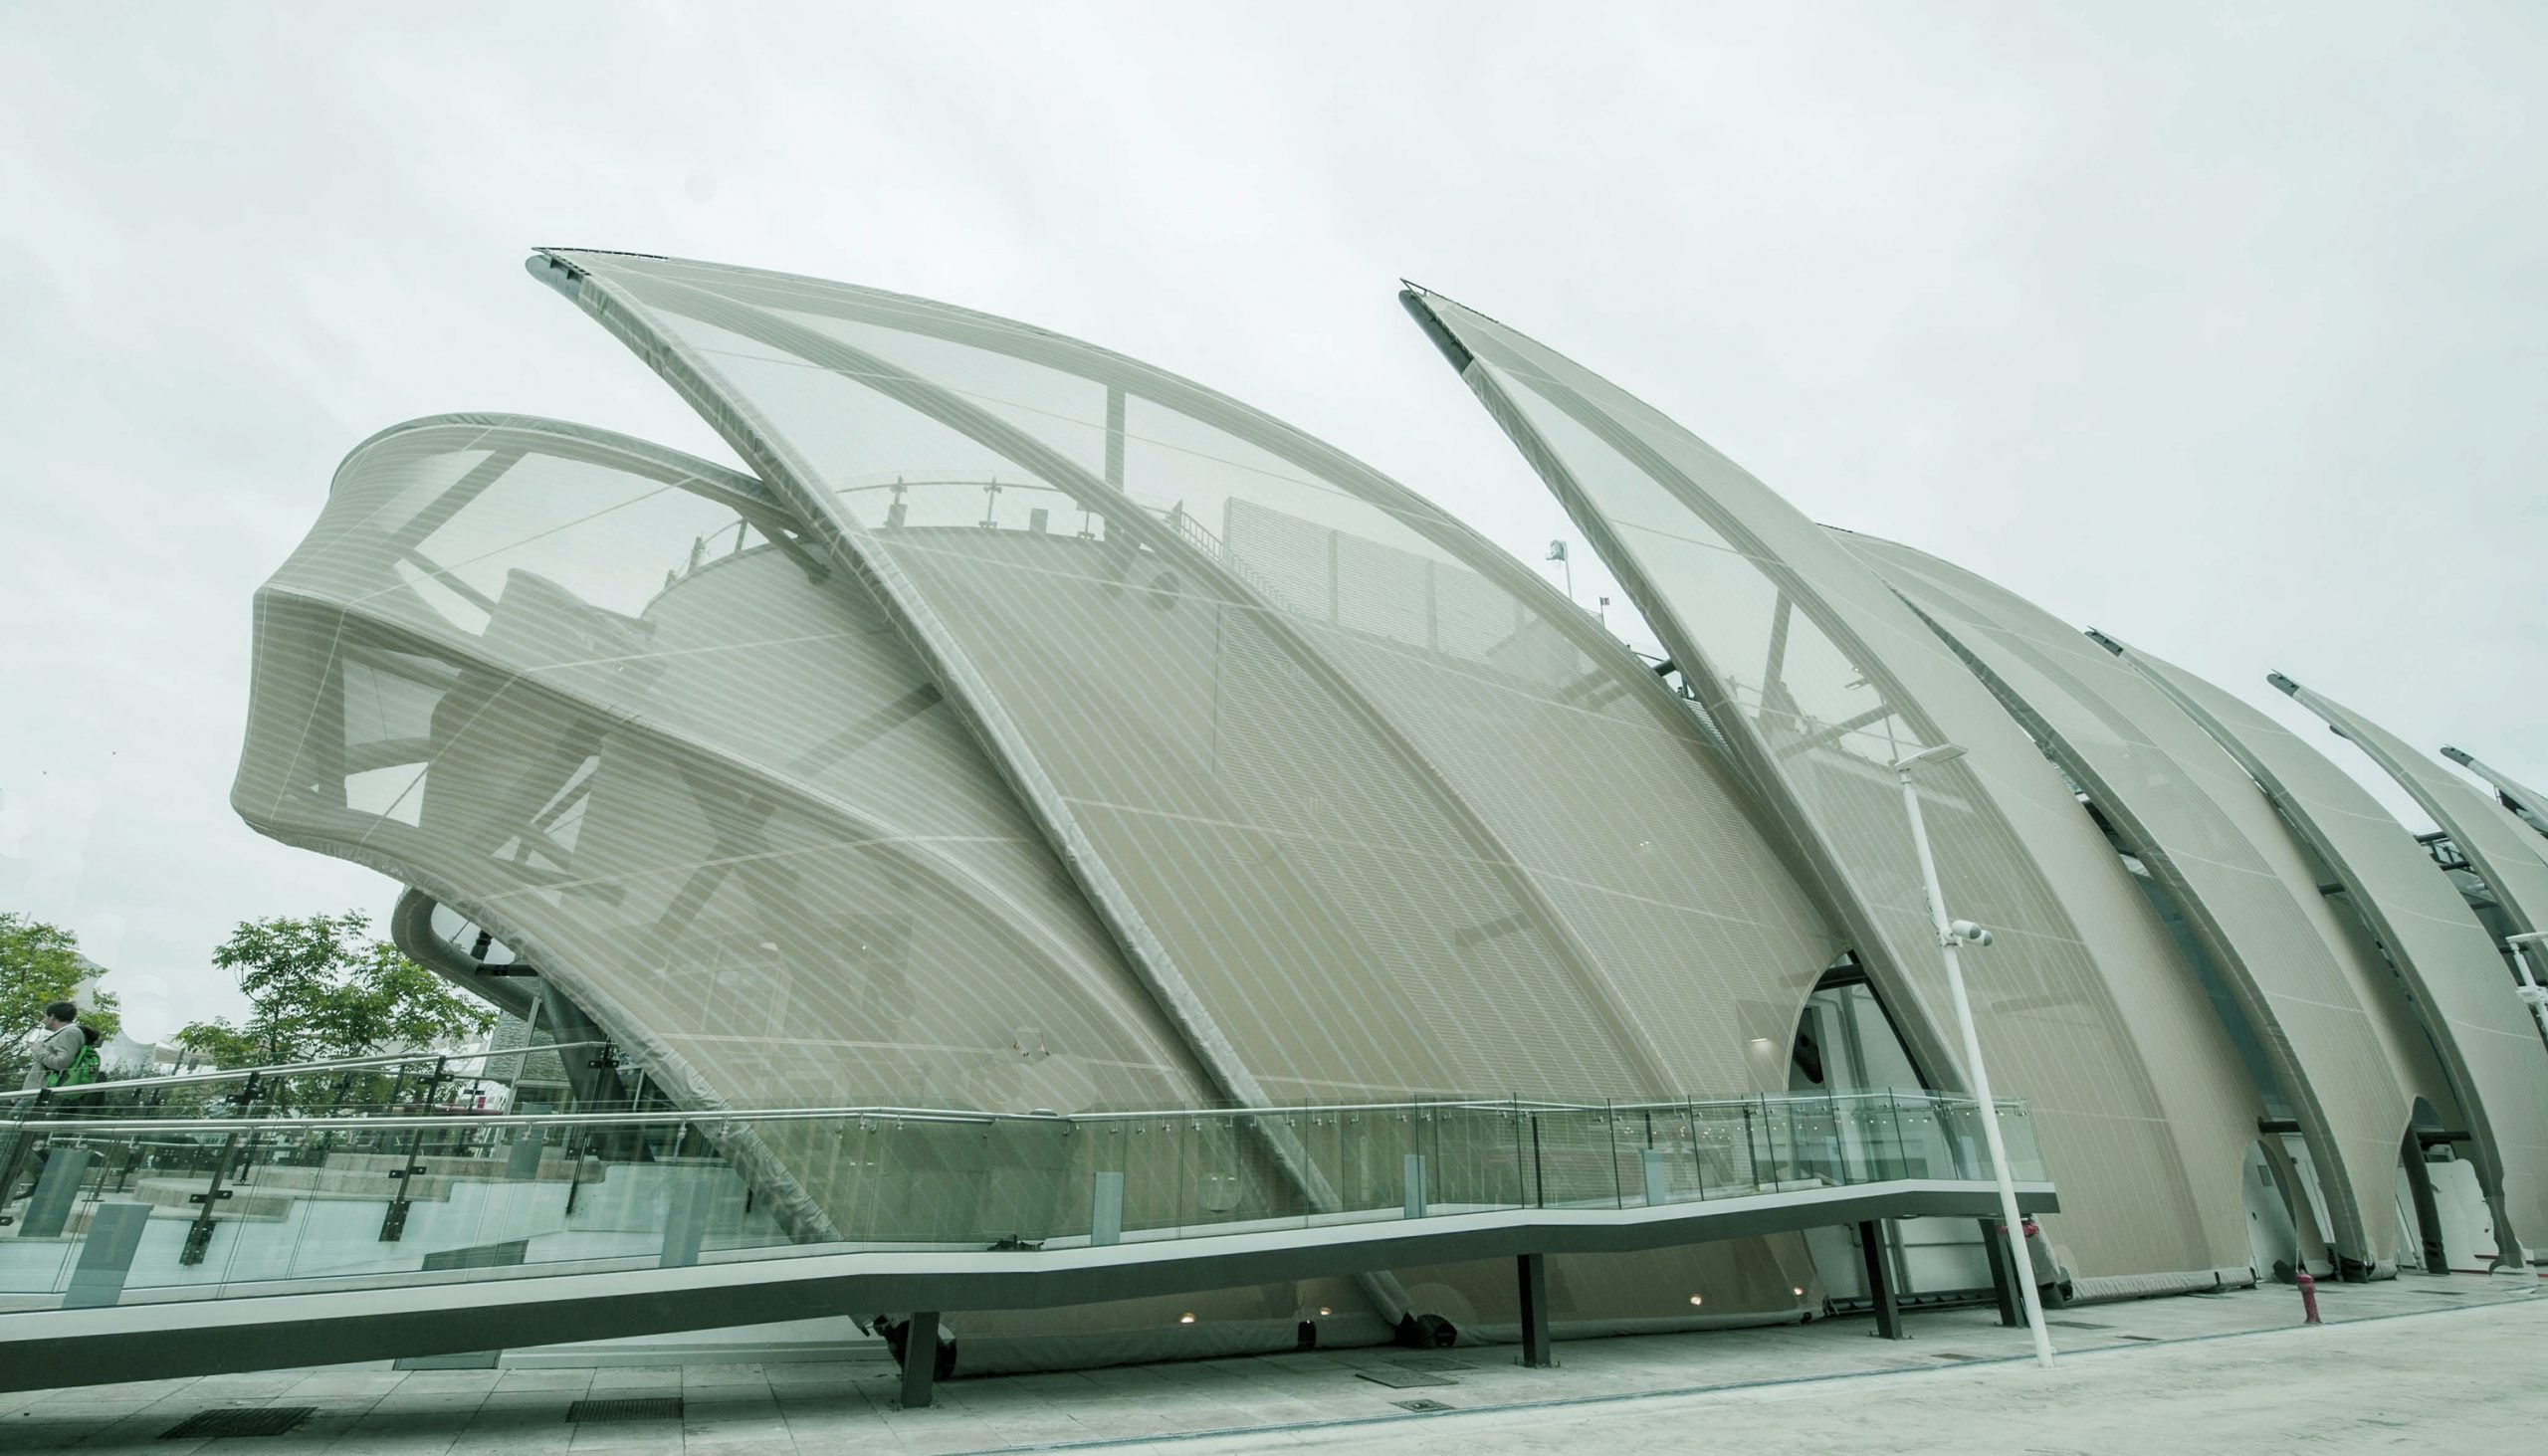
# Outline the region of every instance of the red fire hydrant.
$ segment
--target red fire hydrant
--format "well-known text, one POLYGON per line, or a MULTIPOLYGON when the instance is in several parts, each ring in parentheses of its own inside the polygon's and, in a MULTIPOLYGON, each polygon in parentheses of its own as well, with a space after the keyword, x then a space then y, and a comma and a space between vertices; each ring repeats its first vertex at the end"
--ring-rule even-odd
POLYGON ((2296 1282, 2301 1295, 2305 1317, 2304 1324, 2319 1325, 2323 1323, 2319 1312, 2315 1291, 2315 1279, 2303 1269, 2296 1274, 2296 1282))

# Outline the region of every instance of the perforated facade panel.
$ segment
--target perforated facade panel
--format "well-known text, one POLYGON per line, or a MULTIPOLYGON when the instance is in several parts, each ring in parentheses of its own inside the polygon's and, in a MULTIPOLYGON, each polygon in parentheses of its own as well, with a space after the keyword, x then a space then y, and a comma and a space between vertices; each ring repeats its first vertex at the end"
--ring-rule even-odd
POLYGON ((2258 1110, 2222 1030, 2149 907, 2057 774, 1974 675, 1878 580, 1784 500, 1661 414, 1544 346, 1436 296, 1409 294, 1410 306, 1616 572, 1805 852, 1844 889, 1863 949, 1899 1001, 1917 1007, 1932 1067, 1952 1066, 1934 1029, 1948 1021, 1937 951, 1900 800, 1887 764, 1916 747, 1952 740, 1969 756, 1921 772, 1943 883, 1954 913, 1994 927, 2003 945, 1969 960, 1994 1078, 2036 1099, 2045 1154, 2078 1198, 2056 1222, 2083 1274, 2192 1274, 2248 1264, 2238 1172, 2258 1110))
MULTIPOLYGON (((643 1056, 648 1073, 689 1106, 1171 1105, 1208 1095, 1207 1084, 1048 851, 864 589, 799 539, 793 515, 750 478, 631 440, 546 421, 447 416, 385 431, 349 456, 309 538, 260 593, 252 717, 232 802, 249 823, 274 837, 382 868, 494 929, 643 1056)), ((785 1177, 810 1228, 828 1228, 832 1150, 792 1149, 785 1177)))
POLYGON ((2500 1218, 2523 1243, 2535 1243, 2548 1228, 2548 1048, 2511 990, 2510 976, 2495 943, 2464 900, 2409 833, 2357 782, 2322 753, 2261 712, 2217 686, 2137 648, 2119 646, 2120 657, 2162 686, 2247 769, 2297 833, 2310 843, 2414 992, 2418 1012, 2467 1117, 2482 1177, 2500 1184, 2500 1218))
POLYGON ((1680 703, 1537 578, 1420 499, 1325 446, 1224 398, 1117 355, 1004 320, 848 286, 694 264, 576 253, 585 305, 643 345, 858 569, 882 582, 1022 794, 1033 797, 1075 871, 1239 1101, 1463 1093, 1683 1095, 1783 1088, 1796 1010, 1841 942, 1748 815, 1680 703))
POLYGON ((2179 908, 2229 982, 2308 1140, 2335 1226, 2327 1233, 2340 1252, 2367 1263, 2396 1260, 2399 1226, 2393 1214, 2395 1171, 2419 1094, 2452 1119, 2457 1108, 2386 963, 2318 891, 2321 876, 2249 776, 2153 683, 2050 614, 1993 583, 1920 551, 1874 537, 1834 531, 1961 652, 2107 817, 2179 908))

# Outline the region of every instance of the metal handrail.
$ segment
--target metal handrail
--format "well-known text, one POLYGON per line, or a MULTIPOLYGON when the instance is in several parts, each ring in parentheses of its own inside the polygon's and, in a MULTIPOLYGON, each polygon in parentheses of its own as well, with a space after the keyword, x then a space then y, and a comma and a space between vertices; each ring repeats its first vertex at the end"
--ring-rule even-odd
MULTIPOLYGON (((1583 1104, 1486 1099, 1257 1108, 1199 1108, 1063 1114, 1046 1112, 1012 1113, 875 1105, 827 1108, 665 1110, 607 1113, 491 1114, 462 1111, 438 1116, 325 1116, 287 1118, 30 1120, 15 1126, 27 1132, 232 1133, 478 1128, 630 1127, 706 1124, 861 1120, 990 1126, 1004 1123, 1081 1124, 1239 1118, 1318 1114, 1455 1111, 1625 1115, 1747 1109, 1768 1106, 1819 1107, 1838 1101, 1903 1101, 1944 1110, 1978 1109, 1974 1099, 1952 1094, 1857 1092, 1768 1095, 1756 1098, 1583 1104)), ((2001 1114, 2025 1114, 2023 1099, 2004 1098, 1996 1103, 2001 1114)))
POLYGON ((284 1064, 144 1078, 98 1081, 67 1087, 20 1089, 0 1092, 0 1102, 28 1101, 48 1092, 57 1100, 106 1092, 202 1085, 244 1080, 252 1076, 269 1079, 318 1072, 346 1071, 434 1061, 457 1062, 596 1048, 613 1045, 606 1041, 588 1041, 472 1052, 427 1051, 294 1064, 284 1064))

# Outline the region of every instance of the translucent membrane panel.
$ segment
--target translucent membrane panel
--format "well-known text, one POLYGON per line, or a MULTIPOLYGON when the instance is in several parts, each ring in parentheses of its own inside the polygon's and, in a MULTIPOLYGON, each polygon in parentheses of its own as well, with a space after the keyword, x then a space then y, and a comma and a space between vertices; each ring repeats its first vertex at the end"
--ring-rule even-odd
POLYGON ((489 929, 640 1052, 652 1080, 693 1103, 774 1107, 901 1101, 1006 1108, 1144 1104, 1202 1095, 1189 1064, 1050 855, 864 592, 795 542, 792 520, 745 478, 636 444, 532 421, 457 421, 402 427, 349 458, 310 538, 258 597, 256 694, 234 805, 264 833, 384 868, 489 929))
POLYGON ((1768 488, 1663 416, 1545 347, 1437 297, 1418 300, 1464 357, 1464 375, 1601 552, 1748 759, 1764 796, 1846 891, 1862 920, 1872 970, 1906 1011, 1906 1037, 1938 1066, 1952 1065, 1952 1020, 1903 805, 1889 763, 1922 747, 1953 741, 1967 756, 1917 770, 1927 822, 1951 912, 1994 928, 2000 947, 1965 957, 1996 1085, 2033 1098, 2046 1156, 2075 1198, 2057 1224, 2077 1267, 2088 1273, 2195 1272, 2247 1262, 2239 1171, 2258 1107, 2228 1040, 2150 909, 2063 781, 1978 679, 1879 581, 1768 488))
POLYGON ((1272 1101, 1431 1093, 1716 1093, 1782 1089, 1797 1010, 1841 943, 1745 807, 1685 707, 1588 616, 1434 508, 1348 458, 1236 403, 1119 356, 1004 320, 841 285, 615 255, 572 254, 586 304, 659 362, 810 517, 831 522, 856 560, 902 584, 934 647, 979 685, 978 719, 1031 767, 1052 822, 1087 838, 1083 878, 1152 948, 1150 964, 1201 1008, 1198 1033, 1231 1047, 1246 1082, 1272 1101))
POLYGON ((1869 536, 1832 533, 1954 643, 2089 796, 2184 912, 2249 1022, 2326 1174, 2338 1248, 2364 1260, 2395 1260, 2394 1171, 2418 1095, 2445 1108, 2454 1100, 2395 979, 2371 941, 2319 893, 2319 869, 2245 771, 2152 682, 2040 608, 1971 573, 1916 550, 1869 536))

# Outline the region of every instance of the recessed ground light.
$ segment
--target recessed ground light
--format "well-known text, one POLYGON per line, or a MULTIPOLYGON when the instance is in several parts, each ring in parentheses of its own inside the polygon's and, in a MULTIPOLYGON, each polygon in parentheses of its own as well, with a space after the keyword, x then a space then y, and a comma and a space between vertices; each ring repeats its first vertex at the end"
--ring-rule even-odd
POLYGON ((1328 1307, 1320 1307, 1318 1314, 1322 1317, 1326 1317, 1332 1315, 1332 1310, 1328 1307))
POLYGON ((1189 1325, 1195 1322, 1195 1315, 1189 1312, 1179 1316, 1179 1324, 1189 1325))
POLYGON ((1704 1301, 1703 1296, 1695 1294, 1689 1297, 1689 1304, 1695 1307, 1703 1306, 1704 1301))
POLYGON ((1794 1295, 1800 1298, 1804 1296, 1805 1292, 1804 1288, 1800 1286, 1792 1287, 1794 1295))

